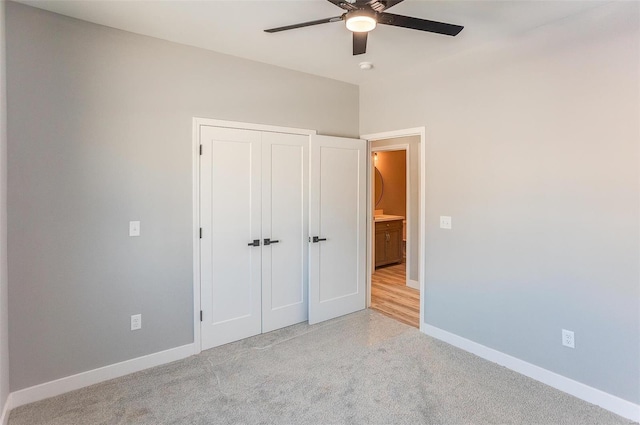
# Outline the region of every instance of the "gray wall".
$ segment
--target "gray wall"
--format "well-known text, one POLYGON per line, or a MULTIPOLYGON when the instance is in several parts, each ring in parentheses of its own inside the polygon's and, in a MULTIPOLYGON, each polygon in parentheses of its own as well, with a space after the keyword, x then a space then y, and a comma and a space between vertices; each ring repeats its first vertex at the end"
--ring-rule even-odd
POLYGON ((639 168, 640 127, 640 3, 619 1, 535 30, 507 43, 491 46, 424 69, 414 69, 391 81, 381 81, 361 86, 361 134, 423 126, 427 128, 426 263, 425 322, 635 403, 640 403, 640 247, 639 168), (561 346, 561 328, 575 331, 576 349, 561 346), (452 215, 453 230, 439 229, 439 215, 452 215))
POLYGON ((7 228, 6 224, 7 202, 6 196, 7 186, 6 150, 7 144, 6 119, 6 77, 5 22, 5 1, 0 1, 0 417, 6 402, 9 391, 9 362, 8 339, 8 298, 7 263, 7 228))
POLYGON ((12 391, 84 371, 192 342, 192 116, 315 129, 322 133, 358 137, 358 88, 352 85, 94 25, 11 2, 7 8, 8 41, 9 203, 10 354, 12 391), (128 220, 141 220, 141 238, 128 238, 128 220), (142 313, 143 329, 134 333, 129 330, 130 314, 142 313))
POLYGON ((419 281, 419 218, 419 213, 420 197, 419 199, 420 175, 420 136, 410 136, 408 137, 401 137, 392 139, 378 140, 370 143, 372 148, 408 144, 409 148, 410 185, 411 189, 407 217, 410 222, 410 231, 409 238, 410 250, 409 279, 419 281))

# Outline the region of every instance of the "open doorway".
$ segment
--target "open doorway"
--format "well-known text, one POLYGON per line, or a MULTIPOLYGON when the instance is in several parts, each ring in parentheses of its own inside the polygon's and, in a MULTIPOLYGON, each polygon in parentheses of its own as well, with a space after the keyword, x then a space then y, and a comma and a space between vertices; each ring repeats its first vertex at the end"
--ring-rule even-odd
POLYGON ((402 322, 419 328, 422 320, 421 315, 420 273, 421 263, 419 255, 421 241, 420 232, 420 191, 421 147, 422 134, 395 137, 377 138, 368 137, 371 155, 370 172, 371 203, 370 222, 370 252, 369 307, 402 322))

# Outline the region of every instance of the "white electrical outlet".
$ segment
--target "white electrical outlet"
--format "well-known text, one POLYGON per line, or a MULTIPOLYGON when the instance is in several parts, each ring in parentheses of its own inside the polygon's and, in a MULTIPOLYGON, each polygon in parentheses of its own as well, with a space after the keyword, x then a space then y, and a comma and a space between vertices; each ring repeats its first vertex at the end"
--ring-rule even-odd
POLYGON ((440 216, 440 228, 445 229, 452 229, 452 218, 449 216, 440 216))
POLYGON ((562 345, 571 348, 575 348, 575 341, 574 332, 568 330, 562 329, 562 345))
POLYGON ((131 315, 131 330, 137 330, 141 329, 141 314, 131 315))
POLYGON ((129 224, 129 236, 133 237, 134 236, 140 236, 140 221, 130 221, 129 224))

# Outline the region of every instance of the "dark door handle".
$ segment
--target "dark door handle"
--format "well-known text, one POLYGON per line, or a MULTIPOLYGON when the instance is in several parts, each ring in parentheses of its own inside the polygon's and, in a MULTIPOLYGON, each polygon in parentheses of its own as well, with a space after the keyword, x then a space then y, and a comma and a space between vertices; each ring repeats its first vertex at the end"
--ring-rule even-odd
POLYGON ((265 238, 264 241, 264 245, 267 246, 271 244, 275 244, 281 242, 278 240, 270 240, 269 238, 265 238))
POLYGON ((260 240, 258 239, 255 240, 254 239, 252 243, 248 243, 248 246, 251 246, 256 247, 260 246, 260 240))
POLYGON ((324 238, 320 238, 317 236, 313 236, 313 240, 312 241, 313 243, 317 243, 321 241, 325 241, 328 239, 324 238))

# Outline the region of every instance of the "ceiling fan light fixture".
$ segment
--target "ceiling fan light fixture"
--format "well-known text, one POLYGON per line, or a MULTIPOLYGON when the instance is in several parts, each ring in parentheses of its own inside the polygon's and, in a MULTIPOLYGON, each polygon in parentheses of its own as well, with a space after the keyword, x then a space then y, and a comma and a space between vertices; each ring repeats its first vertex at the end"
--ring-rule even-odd
POLYGON ((352 46, 353 56, 365 54, 367 50, 368 33, 376 28, 378 23, 391 26, 451 36, 455 36, 463 30, 463 26, 441 22, 433 21, 414 17, 387 13, 386 10, 398 4, 404 0, 327 0, 344 11, 340 16, 338 16, 299 23, 263 30, 268 33, 272 33, 330 23, 344 21, 347 29, 352 32, 352 46))
POLYGON ((375 18, 369 14, 358 11, 354 11, 347 14, 346 21, 346 26, 350 31, 355 32, 368 32, 372 30, 376 27, 377 23, 375 18))

